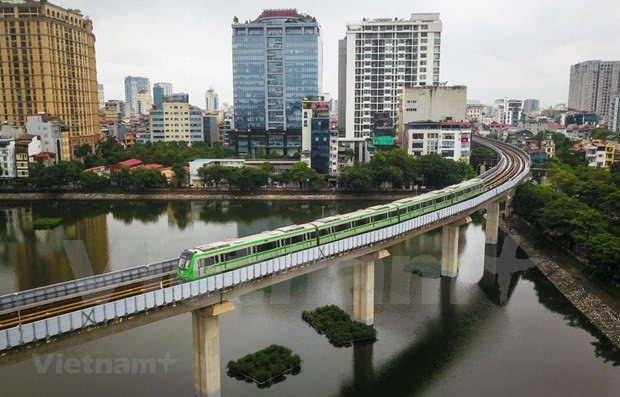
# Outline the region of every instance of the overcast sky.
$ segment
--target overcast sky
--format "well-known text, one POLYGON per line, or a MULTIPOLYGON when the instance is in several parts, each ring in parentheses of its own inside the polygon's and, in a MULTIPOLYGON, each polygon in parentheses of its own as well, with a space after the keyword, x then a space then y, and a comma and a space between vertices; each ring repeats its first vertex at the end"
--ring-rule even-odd
POLYGON ((60 6, 79 9, 93 20, 96 38, 98 81, 105 85, 105 99, 124 99, 123 78, 127 75, 145 75, 153 82, 172 82, 175 92, 188 92, 191 103, 204 108, 204 91, 212 86, 219 94, 221 102, 232 103, 231 24, 234 15, 243 21, 257 17, 264 8, 293 8, 316 17, 323 29, 324 61, 324 91, 337 96, 338 75, 337 41, 345 35, 346 23, 368 17, 408 18, 412 12, 439 12, 443 21, 441 81, 448 81, 450 85, 468 85, 468 99, 477 99, 487 103, 506 96, 520 99, 538 98, 544 106, 567 102, 570 64, 591 59, 620 60, 620 0, 395 0, 318 0, 301 2, 288 0, 174 0, 51 0, 60 6))

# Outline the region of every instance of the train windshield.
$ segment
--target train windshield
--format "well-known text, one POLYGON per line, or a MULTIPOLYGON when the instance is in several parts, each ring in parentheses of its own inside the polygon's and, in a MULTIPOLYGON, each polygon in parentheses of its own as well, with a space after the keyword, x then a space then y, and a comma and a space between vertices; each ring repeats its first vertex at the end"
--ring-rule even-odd
POLYGON ((178 268, 183 270, 187 270, 189 267, 191 260, 192 256, 192 252, 184 252, 181 256, 179 260, 178 268))

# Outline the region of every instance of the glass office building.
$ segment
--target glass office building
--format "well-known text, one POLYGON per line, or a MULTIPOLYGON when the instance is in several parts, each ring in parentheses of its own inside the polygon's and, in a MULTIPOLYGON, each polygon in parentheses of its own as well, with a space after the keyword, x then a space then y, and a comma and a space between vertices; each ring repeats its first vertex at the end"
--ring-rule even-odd
POLYGON ((322 92, 322 31, 316 19, 293 10, 265 10, 256 20, 243 23, 237 21, 232 25, 233 73, 235 117, 235 125, 238 130, 258 129, 271 130, 288 130, 301 128, 301 103, 306 95, 317 95, 322 92))

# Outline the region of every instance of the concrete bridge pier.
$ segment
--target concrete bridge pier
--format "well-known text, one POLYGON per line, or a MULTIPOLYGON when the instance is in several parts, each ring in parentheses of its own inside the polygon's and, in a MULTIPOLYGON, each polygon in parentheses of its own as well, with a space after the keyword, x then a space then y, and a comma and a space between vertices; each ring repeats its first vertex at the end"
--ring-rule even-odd
POLYGON ((234 310, 234 306, 229 301, 224 301, 215 305, 195 310, 192 313, 192 318, 194 349, 194 379, 195 395, 198 397, 221 397, 220 360, 219 321, 219 316, 224 313, 234 310))
POLYGON ((485 230, 486 240, 486 244, 490 244, 495 245, 498 241, 499 218, 500 208, 500 200, 492 203, 488 204, 487 208, 486 219, 486 226, 485 230))
POLYGON ((441 273, 441 276, 448 277, 456 277, 458 273, 458 257, 459 235, 459 230, 460 226, 470 223, 472 220, 469 216, 448 225, 443 226, 442 241, 441 273))
POLYGON ((354 259, 354 269, 353 312, 353 320, 361 322, 367 325, 374 325, 374 268, 375 260, 380 260, 390 255, 387 250, 383 249, 373 253, 354 259))

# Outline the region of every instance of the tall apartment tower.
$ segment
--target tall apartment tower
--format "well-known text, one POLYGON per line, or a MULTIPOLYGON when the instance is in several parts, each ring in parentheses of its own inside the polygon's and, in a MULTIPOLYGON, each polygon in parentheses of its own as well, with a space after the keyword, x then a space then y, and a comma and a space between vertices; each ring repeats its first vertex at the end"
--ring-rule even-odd
POLYGON ((238 130, 256 129, 275 130, 301 129, 301 104, 305 96, 316 96, 322 93, 322 30, 316 19, 305 14, 299 14, 294 8, 284 10, 266 10, 255 20, 241 23, 235 18, 232 27, 233 84, 235 115, 235 125, 238 130))
POLYGON ((158 82, 153 85, 153 102, 156 109, 161 109, 165 98, 171 96, 173 93, 172 83, 158 82))
POLYGON ((607 117, 609 110, 611 95, 620 92, 620 61, 605 61, 596 60, 579 63, 571 66, 570 75, 569 100, 568 107, 573 110, 595 113, 602 117, 607 117))
POLYGON ((104 88, 103 84, 98 84, 98 103, 99 109, 101 109, 105 107, 105 101, 104 88))
POLYGON ((14 1, 0 1, 0 81, 0 119, 13 125, 25 126, 29 115, 45 112, 59 118, 64 125, 61 141, 63 160, 71 159, 75 148, 83 144, 94 146, 100 136, 98 91, 95 55, 95 39, 92 22, 76 10, 65 9, 45 1, 14 1))
POLYGON ((217 93, 214 89, 210 88, 212 89, 207 90, 205 94, 205 111, 215 111, 219 110, 219 97, 217 93))
POLYGON ((347 40, 346 37, 338 41, 338 115, 338 126, 340 131, 346 131, 346 108, 347 100, 346 96, 347 60, 347 40))
POLYGON ((405 87, 439 85, 441 35, 442 25, 438 12, 429 14, 411 14, 410 19, 367 19, 347 24, 346 43, 346 139, 369 136, 372 130, 374 113, 388 112, 395 123, 399 105, 399 98, 405 87))
POLYGON ((124 81, 125 87, 126 117, 130 117, 138 114, 138 98, 137 94, 147 92, 150 96, 151 88, 150 82, 148 78, 144 77, 127 76, 124 81))

